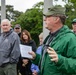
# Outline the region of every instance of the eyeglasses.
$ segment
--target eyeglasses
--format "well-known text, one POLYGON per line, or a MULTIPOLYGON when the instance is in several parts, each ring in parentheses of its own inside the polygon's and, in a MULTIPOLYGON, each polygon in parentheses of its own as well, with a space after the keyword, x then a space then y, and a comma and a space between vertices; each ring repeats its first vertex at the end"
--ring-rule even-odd
POLYGON ((14 28, 17 29, 21 29, 19 28, 14 28))

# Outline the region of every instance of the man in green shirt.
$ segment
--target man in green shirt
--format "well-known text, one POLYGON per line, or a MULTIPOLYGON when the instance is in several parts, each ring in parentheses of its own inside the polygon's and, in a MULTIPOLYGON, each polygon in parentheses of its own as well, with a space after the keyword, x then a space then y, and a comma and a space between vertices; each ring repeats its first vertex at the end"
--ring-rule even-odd
POLYGON ((45 38, 43 45, 42 54, 41 56, 37 54, 33 53, 35 52, 30 52, 30 53, 33 57, 33 63, 37 64, 38 66, 39 64, 40 70, 40 75, 72 75, 76 74, 76 37, 74 33, 65 25, 64 26, 66 17, 65 14, 65 8, 60 6, 54 6, 50 8, 49 7, 47 13, 44 13, 45 19, 44 17, 45 24, 45 28, 49 30, 50 31, 49 35, 45 38))

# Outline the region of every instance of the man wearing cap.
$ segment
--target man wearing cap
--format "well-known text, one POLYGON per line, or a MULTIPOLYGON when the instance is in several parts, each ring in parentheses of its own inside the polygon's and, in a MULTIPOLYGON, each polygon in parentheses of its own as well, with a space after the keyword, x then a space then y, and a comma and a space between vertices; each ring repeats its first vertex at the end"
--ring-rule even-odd
POLYGON ((49 30, 50 32, 49 34, 44 41, 43 45, 42 54, 40 57, 39 55, 34 53, 35 52, 30 52, 30 53, 33 57, 33 63, 38 64, 40 68, 40 75, 74 75, 74 74, 76 75, 76 37, 74 33, 73 35, 73 32, 65 25, 64 25, 66 17, 65 14, 65 9, 63 7, 59 6, 54 6, 50 8, 49 8, 47 12, 48 13, 44 13, 45 19, 44 17, 45 24, 45 28, 49 30))
MULTIPOLYGON (((14 27, 14 30, 18 35, 20 39, 21 33, 21 28, 20 24, 16 24, 14 27)), ((19 75, 19 69, 20 65, 19 62, 20 64, 20 60, 17 64, 17 75, 19 75)))
POLYGON ((18 24, 16 24, 14 28, 14 31, 18 34, 19 38, 21 34, 21 26, 18 24))
POLYGON ((73 18, 72 25, 73 31, 76 35, 76 17, 74 20, 73 18))

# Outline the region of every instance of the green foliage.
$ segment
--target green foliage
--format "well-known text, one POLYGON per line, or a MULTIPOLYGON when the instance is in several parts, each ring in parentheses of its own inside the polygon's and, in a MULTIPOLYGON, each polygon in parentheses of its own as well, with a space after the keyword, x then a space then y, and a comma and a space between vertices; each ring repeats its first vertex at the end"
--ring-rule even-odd
MULTIPOLYGON (((10 20, 11 21, 16 21, 17 19, 23 12, 20 12, 16 10, 15 11, 12 5, 6 5, 6 18, 10 20)), ((0 5, 0 9, 1 11, 1 7, 0 5)))
POLYGON ((23 13, 16 10, 14 10, 13 6, 9 5, 6 5, 6 18, 10 20, 11 21, 16 21, 18 17, 23 13))
POLYGON ((75 14, 76 16, 76 0, 69 0, 69 3, 65 5, 66 11, 66 17, 67 15, 66 24, 70 27, 68 28, 72 28, 72 27, 71 23, 74 18, 76 18, 75 14))
POLYGON ((22 30, 27 29, 30 33, 33 39, 36 41, 36 42, 38 46, 39 40, 38 39, 38 35, 42 32, 43 28, 43 8, 41 8, 43 4, 41 1, 40 3, 39 3, 34 6, 32 7, 34 8, 29 9, 19 17, 18 16, 17 21, 13 22, 13 25, 18 24, 20 24, 22 28, 22 30), (38 4, 39 4, 39 5, 38 6, 38 4))
MULTIPOLYGON (((12 23, 13 25, 18 24, 20 24, 22 28, 22 30, 26 29, 31 33, 32 37, 36 42, 38 45, 38 35, 42 32, 43 28, 43 11, 44 3, 42 2, 38 2, 40 3, 35 4, 32 8, 27 10, 25 13, 20 12, 13 9, 13 6, 10 5, 6 5, 6 16, 9 20, 14 21, 12 23)), ((70 27, 68 28, 72 28, 71 25, 72 27, 71 23, 74 18, 76 18, 76 0, 68 0, 69 2, 69 3, 65 5, 66 10, 65 14, 66 12, 66 18, 67 16, 66 23, 64 24, 66 24, 70 27)), ((1 6, 0 8, 1 10, 1 6)))
POLYGON ((41 9, 39 8, 43 9, 43 7, 44 3, 42 2, 40 2, 36 4, 32 7, 34 8, 38 8, 41 9))

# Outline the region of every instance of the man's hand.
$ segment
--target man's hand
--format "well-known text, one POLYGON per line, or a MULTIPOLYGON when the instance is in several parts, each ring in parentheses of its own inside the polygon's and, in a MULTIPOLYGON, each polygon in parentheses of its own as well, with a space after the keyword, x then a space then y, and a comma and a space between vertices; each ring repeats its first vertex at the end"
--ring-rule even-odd
POLYGON ((29 52, 30 56, 31 54, 33 58, 32 59, 34 60, 36 56, 35 52, 31 51, 33 52, 29 52))
POLYGON ((57 63, 58 61, 58 56, 54 49, 50 47, 48 47, 47 51, 50 57, 51 57, 51 61, 53 61, 57 63))
POLYGON ((35 69, 32 74, 33 75, 38 75, 38 74, 35 69))

